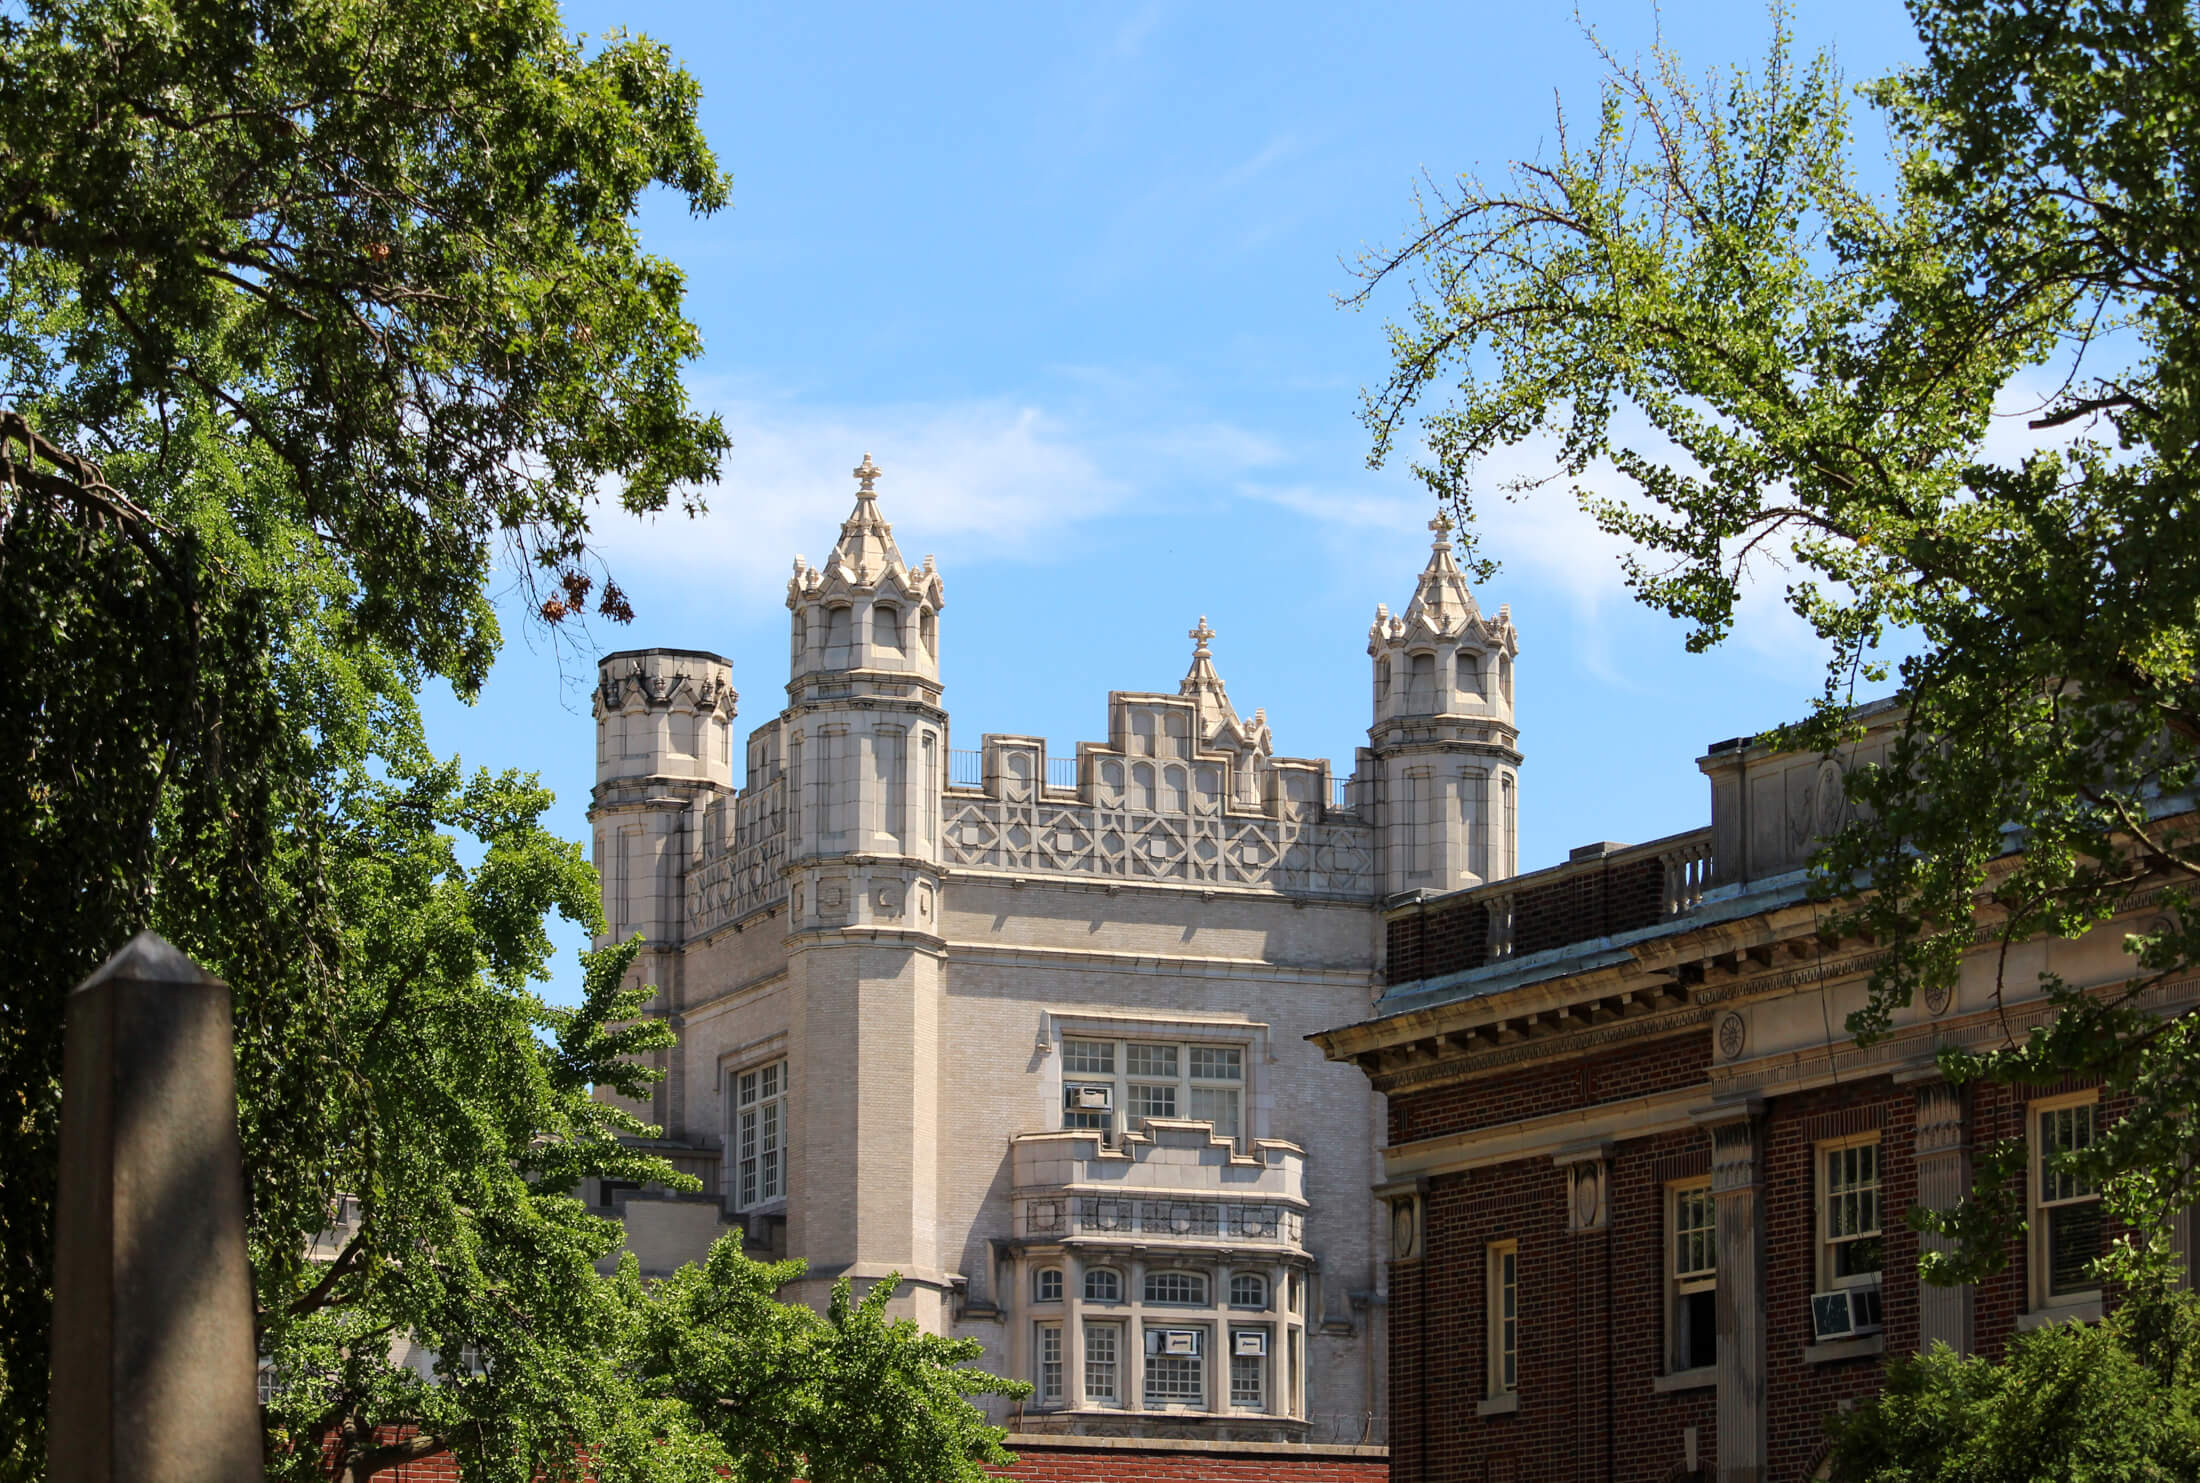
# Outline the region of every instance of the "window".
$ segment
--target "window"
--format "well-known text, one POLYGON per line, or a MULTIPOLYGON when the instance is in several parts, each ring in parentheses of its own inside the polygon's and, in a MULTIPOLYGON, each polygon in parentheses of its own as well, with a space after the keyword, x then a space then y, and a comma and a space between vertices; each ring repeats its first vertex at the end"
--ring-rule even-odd
POLYGON ((1494 1243, 1488 1248, 1489 1392, 1493 1397, 1517 1391, 1518 1365, 1518 1265, 1517 1242, 1494 1243))
POLYGON ((1119 1404, 1119 1373, 1121 1334, 1121 1324, 1088 1322, 1084 1325, 1085 1365, 1084 1395, 1088 1403, 1112 1405, 1119 1404))
POLYGON ((1205 1306, 1208 1300, 1207 1279, 1201 1274, 1176 1271, 1147 1272, 1144 1283, 1144 1301, 1148 1303, 1205 1306))
POLYGON ((1064 1282, 1062 1269, 1049 1267, 1038 1270, 1034 1275, 1033 1301, 1040 1303, 1057 1303, 1063 1300, 1064 1282))
POLYGON ((935 614, 929 609, 923 609, 920 614, 920 635, 927 654, 932 656, 936 651, 935 614))
POLYGON ((781 1061, 736 1075, 735 1120, 736 1188, 738 1209, 747 1210, 785 1198, 787 1192, 785 1156, 786 1132, 787 1064, 781 1061))
POLYGON ((897 654, 903 652, 899 609, 889 604, 878 604, 873 607, 873 646, 885 652, 897 654))
POLYGON ((1270 1331, 1264 1328, 1236 1328, 1231 1331, 1231 1346, 1229 1362, 1230 1403, 1235 1409, 1266 1410, 1266 1373, 1270 1331))
POLYGON ((1059 1323, 1036 1324, 1036 1344, 1037 1362, 1035 1378, 1037 1403, 1042 1406, 1060 1406, 1063 1401, 1063 1326, 1059 1323))
POLYGON ((846 669, 850 663, 849 651, 851 623, 851 610, 843 605, 827 609, 826 648, 823 664, 826 669, 846 669))
POLYGON ((1087 1270, 1084 1276, 1084 1298, 1086 1302, 1105 1303, 1114 1303, 1122 1301, 1123 1293, 1122 1275, 1117 1270, 1103 1268, 1087 1270))
POLYGON ((1387 699, 1390 687, 1391 673, 1391 661, 1387 658, 1378 659, 1375 677, 1376 696, 1378 704, 1387 699))
POLYGON ((1882 1257, 1880 1202, 1879 1138, 1874 1134, 1862 1139, 1819 1145, 1820 1189, 1820 1287, 1825 1291, 1847 1286, 1878 1286, 1882 1257))
POLYGON ((1712 1365, 1716 1360, 1716 1271, 1715 1202, 1708 1179, 1668 1187, 1669 1243, 1668 1372, 1684 1371, 1712 1365))
POLYGON ((1483 673, 1480 657, 1471 653, 1461 652, 1457 659, 1457 688, 1461 693, 1479 699, 1483 694, 1483 673))
POLYGON ((2064 1158, 2093 1146, 2097 1138, 2097 1094, 2089 1093, 2033 1105, 2033 1211, 2031 1225, 2034 1307, 2091 1296, 2100 1285, 2090 1268, 2102 1251, 2099 1186, 2071 1168, 2059 1166, 2064 1158))
POLYGON ((1253 1273, 1240 1273, 1233 1276, 1230 1283, 1230 1306, 1234 1307, 1265 1310, 1268 1305, 1268 1284, 1263 1276, 1253 1273))
POLYGON ((1435 655, 1425 653, 1409 655, 1408 660, 1406 702, 1406 713, 1416 715, 1434 713, 1437 709, 1435 692, 1435 655))
POLYGON ((1205 1370, 1204 1341, 1207 1331, 1202 1327, 1170 1327, 1155 1325, 1145 1329, 1146 1353, 1144 1404, 1157 1408, 1176 1407, 1203 1408, 1205 1400, 1205 1370))
POLYGON ((1065 1038, 1062 1050, 1064 1128, 1114 1133, 1137 1130, 1144 1120, 1187 1117, 1211 1123, 1217 1135, 1235 1140, 1242 1137, 1246 1048, 1241 1045, 1203 1045, 1065 1038))

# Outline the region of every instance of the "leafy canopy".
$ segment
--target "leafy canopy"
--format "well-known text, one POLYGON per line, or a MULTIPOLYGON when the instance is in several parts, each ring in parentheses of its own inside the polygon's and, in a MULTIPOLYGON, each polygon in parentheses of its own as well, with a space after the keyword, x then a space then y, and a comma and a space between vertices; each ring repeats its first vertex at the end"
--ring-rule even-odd
MULTIPOLYGON (((266 1412, 271 1473, 366 1478, 407 1458, 448 1451, 471 1479, 569 1476, 586 1446, 602 1479, 706 1479, 731 1460, 708 1385, 645 1377, 643 1338, 686 1289, 601 1274, 619 1234, 576 1198, 582 1178, 680 1182, 620 1141, 641 1127, 589 1093, 647 1094, 637 1057, 667 1043, 619 947, 590 956, 579 1009, 544 1003, 550 913, 600 932, 596 879, 575 848, 540 827, 548 796, 528 776, 468 777, 424 745, 413 693, 430 678, 477 689, 500 640, 486 586, 499 559, 512 559, 546 619, 630 614, 588 549, 595 510, 697 509, 726 444, 717 421, 690 408, 679 375, 701 350, 675 267, 642 251, 632 220, 643 192, 663 189, 708 214, 727 188, 697 124, 697 87, 655 43, 616 34, 584 46, 547 0, 27 0, 0 9, 0 884, 0 1087, 0 1480, 42 1477, 62 1009, 67 990, 140 927, 156 927, 232 984, 258 1314, 277 1390, 266 1412)), ((893 1432, 833 1361, 756 1400, 756 1426, 871 1438, 870 1464, 895 1477, 964 1477, 999 1446, 957 1389, 968 1355, 874 1323, 871 1345, 909 1399, 893 1432)), ((714 1376, 765 1367, 789 1324, 752 1273, 755 1329, 712 1333, 714 1376)))
MULTIPOLYGON (((1985 1055, 1945 1057, 1951 1075, 2043 1082, 2082 1073, 2137 1095, 2137 1108, 2071 1164, 2107 1184, 2111 1206, 2134 1230, 2157 1231, 2195 1195, 2189 1150, 2200 1136, 2200 1022, 2159 1018, 2142 996, 2200 962, 2200 915, 2189 910, 2200 854, 2188 801, 2200 752, 2200 511, 2194 502, 2200 296, 2200 43, 2191 6, 2135 0, 1911 0, 1925 61, 1864 90, 1895 144, 1885 192, 1860 184, 1849 98, 1829 58, 1797 59, 1780 10, 1763 67, 1698 82, 1662 47, 1641 67, 1612 58, 1591 128, 1562 127, 1552 157, 1424 192, 1414 234, 1364 262, 1358 303, 1391 278, 1411 281, 1410 310, 1391 330, 1392 372, 1365 402, 1378 463, 1427 399, 1420 477, 1471 526, 1476 461, 1508 444, 1548 451, 1548 472, 1507 489, 1516 498, 1557 482, 1632 548, 1624 576, 1644 603, 1688 622, 1696 650, 1728 635, 1752 566, 1775 557, 1792 568, 1785 599, 1828 645, 1826 683, 1812 714, 1772 734, 1783 746, 1835 752, 1855 734, 1848 710, 1858 684, 1894 680, 1907 717, 1888 766, 1849 775, 1858 815, 1819 857, 1819 889, 1849 899, 1844 921, 1891 948, 1853 1030, 1877 1034, 1921 986, 1951 981, 1976 943, 2070 936, 2154 902, 2127 988, 2104 999, 2046 980, 2062 1011, 2052 1026, 1985 1055), (2034 451, 2000 453, 1997 401, 2026 406, 2034 451)), ((2000 1150, 1975 1199, 1928 1222, 1960 1239, 1929 1275, 1967 1280, 2007 1259, 2016 1150, 2000 1150)))

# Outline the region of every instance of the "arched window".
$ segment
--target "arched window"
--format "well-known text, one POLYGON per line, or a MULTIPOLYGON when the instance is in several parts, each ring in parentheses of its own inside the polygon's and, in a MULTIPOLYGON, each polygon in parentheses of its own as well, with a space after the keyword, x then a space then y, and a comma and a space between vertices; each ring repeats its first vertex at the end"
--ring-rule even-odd
POLYGON ((1084 1278, 1084 1298, 1087 1302, 1104 1303, 1116 1303, 1123 1300, 1123 1285, 1121 1273, 1113 1269, 1096 1268, 1086 1271, 1084 1278))
POLYGON ((1151 756, 1155 754, 1156 721, 1152 712, 1141 711, 1133 714, 1130 738, 1130 751, 1133 756, 1151 756))
POLYGON ((1386 657, 1378 660, 1375 675, 1376 697, 1379 704, 1388 698, 1391 679, 1391 661, 1386 657))
POLYGON ((934 613, 929 609, 923 609, 920 614, 919 626, 921 639, 927 655, 936 656, 936 622, 934 613))
POLYGON ((1156 802, 1155 775, 1153 765, 1141 763, 1132 768, 1131 807, 1149 812, 1154 811, 1156 802))
POLYGON ((1481 699, 1485 694, 1483 671, 1480 656, 1462 651, 1457 657, 1457 689, 1465 695, 1481 699))
POLYGON ((850 662, 849 649, 851 639, 851 610, 844 606, 827 609, 824 664, 826 668, 847 668, 850 662))
POLYGON ((1230 1280, 1229 1301, 1230 1307, 1265 1310, 1268 1306, 1268 1285, 1265 1277, 1256 1273, 1237 1273, 1230 1280))
POLYGON ((1419 715, 1433 713, 1437 708, 1435 692, 1435 655, 1425 653, 1409 655, 1406 700, 1407 714, 1419 715))
POLYGON ((893 604, 874 604, 872 642, 874 647, 886 652, 897 654, 902 653, 903 645, 901 630, 900 611, 893 604))
POLYGON ((1202 1274, 1178 1271, 1156 1271, 1145 1274, 1143 1298, 1146 1303, 1186 1306, 1205 1306, 1208 1301, 1207 1278, 1202 1274))
POLYGON ((792 617, 791 636, 791 652, 798 663, 801 658, 807 645, 807 625, 802 615, 798 613, 792 617))
POLYGON ((1187 806, 1186 795, 1186 772, 1182 767, 1172 766, 1163 769, 1162 810, 1170 812, 1184 812, 1187 806))
POLYGON ((1190 756, 1189 719, 1183 712, 1171 711, 1165 716, 1166 732, 1169 742, 1170 755, 1181 757, 1190 756))
POLYGON ((1034 1273, 1033 1301, 1040 1303, 1054 1303, 1062 1301, 1064 1290, 1063 1272, 1060 1268, 1049 1267, 1040 1269, 1034 1273))
POLYGON ((1500 695, 1506 704, 1511 705, 1513 698, 1513 687, 1512 664, 1508 654, 1499 652, 1497 666, 1500 695))

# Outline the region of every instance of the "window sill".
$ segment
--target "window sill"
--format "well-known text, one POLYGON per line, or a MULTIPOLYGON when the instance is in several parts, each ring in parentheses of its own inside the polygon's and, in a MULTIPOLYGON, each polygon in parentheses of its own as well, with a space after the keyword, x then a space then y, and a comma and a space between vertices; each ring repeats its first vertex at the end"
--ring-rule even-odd
POLYGON ((1663 1394, 1716 1387, 1716 1366, 1704 1366, 1698 1368, 1654 1376, 1652 1380, 1653 1393, 1663 1394))
POLYGON ((2028 1331, 2056 1323, 2069 1322, 2089 1323, 2099 1321, 2103 1316, 2103 1301, 2098 1291, 2092 1294, 2061 1302, 2054 1306, 2038 1308, 2017 1316, 2015 1326, 2018 1331, 2028 1331))
POLYGON ((1825 1364, 1878 1356, 1885 1353, 1886 1344, 1884 1331, 1846 1339, 1834 1340, 1805 1345, 1801 1351, 1804 1362, 1811 1364, 1825 1364))
POLYGON ((1476 1405, 1476 1416, 1484 1417, 1517 1413, 1519 1406, 1519 1397, 1517 1392, 1488 1397, 1482 1400, 1476 1405))

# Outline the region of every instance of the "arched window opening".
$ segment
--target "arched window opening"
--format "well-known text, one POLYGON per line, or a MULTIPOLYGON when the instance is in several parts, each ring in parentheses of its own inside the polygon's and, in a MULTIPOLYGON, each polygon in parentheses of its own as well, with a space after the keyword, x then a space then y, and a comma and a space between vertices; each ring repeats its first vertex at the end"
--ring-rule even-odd
POLYGON ((1187 809, 1186 788, 1186 772, 1182 767, 1170 766, 1163 770, 1162 809, 1168 812, 1183 812, 1187 809))
POLYGON ((1166 731, 1170 746, 1170 755, 1181 757, 1190 756, 1189 727, 1188 717, 1181 712, 1171 711, 1165 716, 1166 731))
POLYGON ((1485 694, 1482 663, 1480 656, 1462 651, 1457 658, 1457 688, 1464 695, 1475 698, 1483 698, 1485 694))
POLYGON ((851 622, 851 610, 844 606, 827 609, 824 664, 828 668, 847 668, 850 662, 851 622))
POLYGON ((1268 1285, 1265 1277, 1255 1273, 1237 1273, 1231 1278, 1229 1303, 1231 1307, 1264 1310, 1268 1307, 1268 1285))
POLYGON ((1132 767, 1131 807, 1148 812, 1154 811, 1156 803, 1156 794, 1154 768, 1149 764, 1140 764, 1132 767))
POLYGON ((1084 1278, 1084 1297, 1086 1301, 1098 1303, 1117 1303, 1123 1300, 1123 1281, 1121 1273, 1113 1269, 1097 1268, 1086 1271, 1084 1278))
POLYGON ((1376 696, 1378 703, 1385 701, 1389 694, 1391 679, 1391 661, 1386 657, 1378 660, 1375 675, 1376 696))
POLYGON ((1054 1303, 1062 1301, 1064 1292, 1063 1271, 1059 1268, 1049 1267, 1040 1269, 1034 1274, 1033 1301, 1040 1303, 1054 1303))
POLYGON ((872 642, 874 647, 886 652, 899 655, 903 652, 900 610, 892 604, 875 604, 873 608, 873 625, 872 642))
POLYGON ((928 656, 936 656, 936 621, 934 613, 929 609, 923 609, 920 614, 919 624, 921 641, 928 656))
POLYGON ((1158 1271, 1146 1273, 1143 1296, 1145 1303, 1185 1306, 1205 1306, 1208 1301, 1207 1279, 1202 1274, 1179 1271, 1158 1271))
POLYGON ((1497 665, 1500 695, 1507 706, 1513 702, 1513 683, 1512 664, 1509 656, 1501 652, 1498 657, 1497 665))
POLYGON ((1432 654, 1414 654, 1409 656, 1406 701, 1406 713, 1417 715, 1433 713, 1437 709, 1435 691, 1435 673, 1436 657, 1432 654))
POLYGON ((1133 756, 1151 756, 1155 754, 1156 719, 1152 712, 1140 711, 1133 714, 1130 738, 1130 751, 1133 756))

